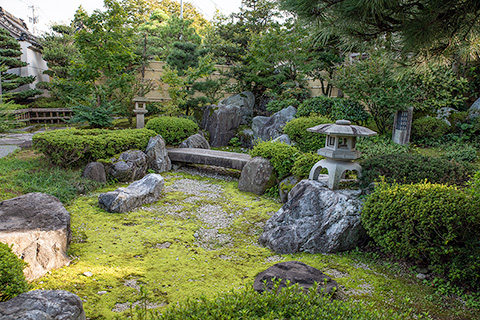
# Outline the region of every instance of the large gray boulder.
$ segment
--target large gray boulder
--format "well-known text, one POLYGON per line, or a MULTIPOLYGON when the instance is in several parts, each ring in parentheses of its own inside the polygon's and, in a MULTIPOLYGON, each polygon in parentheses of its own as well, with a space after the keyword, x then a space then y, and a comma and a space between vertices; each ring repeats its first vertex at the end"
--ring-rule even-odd
POLYGON ((252 128, 254 135, 255 139, 260 139, 263 141, 267 141, 271 139, 274 139, 282 135, 282 130, 286 123, 294 118, 297 111, 293 106, 289 106, 289 107, 281 110, 269 117, 258 116, 252 119, 252 128))
POLYGON ((70 221, 70 215, 59 200, 55 197, 47 194, 39 193, 31 193, 18 197, 0 202, 0 242, 13 245, 12 250, 17 256, 29 264, 24 270, 26 279, 30 281, 41 277, 51 270, 59 268, 69 264, 70 260, 66 253, 71 236, 70 221))
POLYGON ((129 150, 121 154, 118 159, 112 158, 110 164, 108 165, 106 170, 108 175, 120 182, 129 182, 137 180, 142 178, 146 174, 147 168, 147 161, 145 153, 139 150, 129 150))
POLYGON ((168 153, 164 139, 159 135, 150 138, 145 152, 146 156, 147 168, 159 173, 171 170, 171 161, 168 155, 168 153))
POLYGON ((242 120, 242 114, 239 106, 235 105, 210 105, 205 108, 201 128, 209 132, 210 140, 210 145, 213 147, 227 146, 230 141, 235 135, 236 131, 240 125, 242 120))
POLYGON ((67 291, 59 290, 36 290, 21 294, 5 302, 0 302, 0 320, 16 320, 20 319, 27 320, 85 320, 86 316, 83 308, 83 304, 80 298, 74 294, 67 291))
POLYGON ((181 148, 191 148, 206 149, 210 149, 210 145, 203 135, 199 133, 196 134, 189 137, 181 143, 178 147, 181 148))
POLYGON ((114 191, 103 193, 99 195, 99 206, 106 211, 114 213, 121 213, 130 211, 143 205, 157 201, 159 198, 164 185, 164 180, 162 176, 158 174, 149 174, 140 180, 134 182, 125 188, 119 188, 114 191))
POLYGON ((262 234, 259 239, 259 243, 279 253, 293 253, 302 251, 312 253, 334 253, 353 249, 364 241, 366 233, 360 222, 360 213, 363 206, 362 201, 357 197, 361 195, 361 190, 330 190, 324 182, 309 180, 301 180, 290 192, 287 203, 267 221, 262 234))
POLYGON ((469 118, 475 118, 480 116, 480 98, 478 98, 470 107, 468 110, 469 118))
POLYGON ((262 195, 265 191, 265 190, 274 186, 276 178, 273 172, 273 167, 268 159, 260 157, 254 157, 243 167, 239 181, 238 186, 239 190, 254 193, 258 195, 262 195))
POLYGON ((81 176, 88 179, 102 183, 106 183, 106 173, 105 168, 103 164, 99 162, 91 162, 87 164, 82 173, 81 176))
POLYGON ((297 284, 306 294, 317 282, 317 293, 331 293, 338 288, 337 282, 333 280, 328 276, 324 274, 319 270, 304 263, 297 261, 288 261, 275 264, 257 275, 254 281, 253 287, 257 292, 261 293, 265 291, 272 291, 275 281, 280 281, 279 287, 284 289, 287 285, 287 280, 291 286, 297 284))
POLYGON ((251 119, 253 115, 253 111, 255 103, 255 97, 253 93, 249 91, 244 91, 242 93, 228 97, 220 101, 219 105, 223 106, 227 106, 231 105, 239 107, 239 111, 242 117, 241 124, 248 124, 251 119))

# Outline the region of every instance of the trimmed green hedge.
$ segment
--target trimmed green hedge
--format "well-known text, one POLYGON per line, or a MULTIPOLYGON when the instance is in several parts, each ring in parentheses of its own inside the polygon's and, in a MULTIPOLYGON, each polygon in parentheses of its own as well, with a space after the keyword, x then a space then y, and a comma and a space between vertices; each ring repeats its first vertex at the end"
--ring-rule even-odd
POLYGON ((29 286, 23 273, 23 269, 27 266, 27 263, 17 257, 12 251, 9 245, 0 242, 0 302, 8 300, 20 294, 29 290, 29 286))
POLYGON ((119 153, 132 149, 144 150, 146 147, 150 138, 157 135, 154 131, 146 129, 111 130, 101 129, 79 130, 75 129, 65 129, 40 133, 33 136, 33 147, 37 150, 43 152, 49 161, 53 164, 65 167, 75 167, 83 165, 89 162, 111 157, 119 153))
POLYGON ((289 175, 296 159, 301 153, 298 149, 292 146, 279 142, 275 142, 268 141, 264 142, 261 142, 254 146, 254 147, 250 152, 251 157, 255 157, 259 156, 268 159, 270 161, 276 172, 278 177, 280 180, 289 175))
POLYGON ((163 137, 167 145, 178 145, 187 138, 192 135, 198 133, 199 129, 198 125, 192 120, 184 118, 162 116, 155 118, 149 120, 146 125, 146 128, 154 131, 163 137))
POLYGON ((438 184, 424 183, 404 185, 381 182, 376 187, 373 193, 369 196, 361 213, 362 222, 368 233, 375 242, 400 258, 424 259, 437 272, 447 275, 449 279, 479 287, 480 283, 480 206, 479 199, 456 187, 438 184))
POLYGON ((421 141, 425 139, 438 139, 447 133, 450 129, 449 125, 445 121, 432 117, 428 116, 426 117, 414 120, 412 124, 412 139, 416 141, 421 141))
POLYGON ((315 152, 319 149, 325 146, 325 141, 326 135, 307 131, 308 128, 318 125, 332 122, 328 119, 323 117, 313 116, 311 117, 303 117, 297 118, 287 122, 283 130, 302 152, 315 152))
POLYGON ((324 159, 326 158, 322 156, 315 153, 304 153, 298 157, 294 163, 293 167, 291 171, 293 175, 299 179, 305 179, 309 177, 310 171, 315 164, 319 161, 324 159))

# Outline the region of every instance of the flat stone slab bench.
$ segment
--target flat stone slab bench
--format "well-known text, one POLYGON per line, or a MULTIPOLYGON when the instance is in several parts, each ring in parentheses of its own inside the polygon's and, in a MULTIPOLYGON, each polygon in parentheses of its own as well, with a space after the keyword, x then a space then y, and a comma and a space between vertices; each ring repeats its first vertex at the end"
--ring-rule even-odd
POLYGON ((167 148, 169 157, 172 162, 178 162, 193 163, 205 165, 211 165, 218 166, 240 170, 244 167, 251 158, 250 155, 246 154, 222 151, 206 149, 192 148, 167 148))

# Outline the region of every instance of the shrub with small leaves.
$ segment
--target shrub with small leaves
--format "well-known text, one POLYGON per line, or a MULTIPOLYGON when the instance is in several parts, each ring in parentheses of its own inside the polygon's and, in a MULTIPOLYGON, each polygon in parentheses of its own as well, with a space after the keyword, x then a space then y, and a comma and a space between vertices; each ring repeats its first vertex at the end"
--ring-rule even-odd
POLYGON ((155 118, 149 120, 146 125, 146 128, 154 131, 158 134, 162 136, 167 144, 172 145, 178 145, 187 138, 192 135, 198 133, 199 128, 197 124, 192 120, 184 118, 162 116, 155 118))
POLYGON ((324 159, 324 157, 315 153, 305 153, 301 155, 296 159, 296 160, 291 171, 293 175, 299 179, 303 179, 308 178, 310 171, 315 164, 319 161, 324 159))
POLYGON ((0 302, 8 300, 20 294, 29 290, 29 286, 23 273, 23 269, 27 266, 27 263, 17 257, 12 251, 10 246, 0 242, 0 302))
POLYGON ((309 117, 301 117, 290 120, 292 121, 287 122, 283 130, 302 152, 307 152, 316 151, 321 148, 325 146, 325 140, 326 136, 322 134, 307 131, 307 129, 314 126, 332 122, 328 119, 323 117, 315 116, 309 117))
POLYGON ((266 106, 267 111, 272 112, 277 112, 290 106, 297 108, 299 104, 299 101, 295 99, 291 99, 279 100, 275 99, 268 102, 266 106))
POLYGON ((297 112, 296 117, 307 117, 311 115, 330 116, 335 102, 338 98, 323 96, 316 97, 304 100, 299 106, 297 112))
POLYGON ((391 185, 385 182, 380 182, 367 200, 361 213, 362 223, 369 234, 375 242, 400 258, 425 259, 435 271, 446 275, 450 279, 471 285, 476 287, 480 286, 480 237, 478 231, 480 227, 480 207, 479 199, 456 187, 439 184, 425 183, 402 185, 395 183, 391 185))
POLYGON ((464 162, 474 162, 477 158, 477 149, 469 144, 457 143, 453 143, 455 144, 450 145, 445 148, 446 153, 441 156, 444 159, 449 160, 453 160, 457 162, 463 161, 464 162))
POLYGON ((268 159, 271 163, 278 176, 278 179, 282 179, 290 174, 291 170, 296 159, 301 154, 299 150, 295 147, 279 142, 275 142, 267 141, 265 142, 261 142, 254 146, 254 147, 250 152, 251 157, 255 157, 259 156, 268 159))
POLYGON ((336 120, 340 120, 343 119, 348 120, 352 122, 361 124, 365 124, 370 117, 370 116, 366 111, 363 105, 358 102, 354 100, 342 98, 334 99, 334 103, 332 107, 331 113, 331 117, 336 120))
POLYGON ((368 159, 376 156, 393 154, 398 153, 407 153, 412 151, 411 145, 401 145, 394 143, 390 137, 380 136, 376 136, 374 137, 361 137, 357 139, 356 149, 362 153, 362 159, 368 159))
POLYGON ((156 135, 154 131, 146 129, 135 129, 117 130, 95 129, 85 130, 69 129, 43 132, 33 136, 33 147, 44 154, 51 163, 63 167, 76 167, 100 159, 104 159, 125 151, 132 149, 144 150, 146 147, 150 138, 156 135))
POLYGON ((439 139, 448 132, 450 128, 446 122, 440 119, 432 117, 426 117, 414 120, 412 124, 412 139, 415 141, 421 141, 425 139, 439 139))
POLYGON ((467 163, 460 163, 439 158, 416 154, 402 153, 395 153, 397 154, 383 155, 370 158, 362 162, 362 175, 360 178, 361 185, 366 186, 373 182, 379 181, 381 176, 388 182, 409 183, 418 183, 427 180, 433 183, 445 183, 450 184, 463 185, 468 181, 470 176, 474 173, 475 168, 471 165, 467 163))

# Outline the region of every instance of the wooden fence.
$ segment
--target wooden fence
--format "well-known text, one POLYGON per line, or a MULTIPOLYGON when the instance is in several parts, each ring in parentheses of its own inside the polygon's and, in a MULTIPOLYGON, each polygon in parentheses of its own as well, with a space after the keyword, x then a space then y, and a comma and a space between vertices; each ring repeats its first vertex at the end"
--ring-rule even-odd
POLYGON ((20 109, 12 111, 17 121, 21 121, 29 124, 36 123, 47 123, 54 124, 63 123, 71 118, 72 114, 72 110, 68 108, 30 108, 26 109, 20 109))

